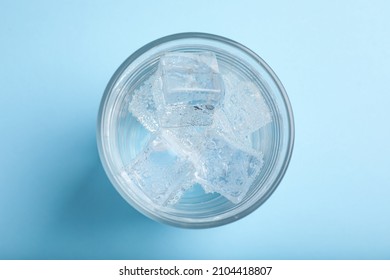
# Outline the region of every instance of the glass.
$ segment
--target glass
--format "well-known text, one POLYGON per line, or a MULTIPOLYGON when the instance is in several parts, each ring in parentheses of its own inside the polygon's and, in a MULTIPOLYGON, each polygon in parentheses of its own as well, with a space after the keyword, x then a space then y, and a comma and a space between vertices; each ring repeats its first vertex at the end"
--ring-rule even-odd
MULTIPOLYGON (((227 38, 205 33, 182 33, 164 37, 149 43, 132 54, 116 71, 107 86, 101 102, 98 119, 97 138, 100 157, 106 172, 113 185, 126 201, 143 214, 157 221, 180 227, 195 228, 204 228, 218 226, 235 221, 251 213, 267 200, 279 184, 287 169, 293 148, 294 136, 294 127, 292 110, 286 93, 280 81, 270 67, 257 55, 246 47, 227 38), (135 93, 155 75, 158 70, 160 58, 168 53, 213 53, 217 59, 220 73, 227 77, 232 74, 246 79, 255 85, 262 94, 273 121, 251 133, 250 142, 251 147, 262 154, 263 165, 255 176, 244 197, 236 201, 231 200, 217 192, 205 192, 200 183, 195 183, 174 203, 163 205, 155 205, 142 191, 123 176, 123 170, 132 164, 156 134, 155 129, 146 129, 128 108, 135 93)), ((150 174, 156 178, 164 178, 164 174, 150 174)), ((259 111, 259 117, 263 113, 259 111)))

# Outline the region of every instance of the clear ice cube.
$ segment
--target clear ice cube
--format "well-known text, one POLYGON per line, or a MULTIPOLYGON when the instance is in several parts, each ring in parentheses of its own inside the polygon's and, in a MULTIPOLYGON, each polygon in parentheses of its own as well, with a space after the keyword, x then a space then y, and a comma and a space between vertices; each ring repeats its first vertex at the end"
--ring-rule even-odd
POLYGON ((223 83, 219 72, 217 60, 214 54, 210 52, 188 53, 175 52, 166 54, 160 58, 159 69, 160 76, 155 83, 154 94, 155 101, 158 106, 160 121, 162 127, 205 126, 211 125, 213 121, 213 115, 216 107, 218 107, 224 96, 223 83))
POLYGON ((140 190, 151 200, 157 205, 163 206, 176 203, 185 190, 191 187, 194 181, 194 176, 195 170, 191 162, 183 158, 172 150, 169 145, 161 137, 156 137, 151 139, 143 151, 137 156, 133 162, 122 171, 121 176, 128 182, 130 186, 134 186, 140 190))
POLYGON ((238 203, 243 199, 259 172, 263 164, 263 158, 261 153, 252 153, 240 149, 217 134, 210 133, 202 144, 199 149, 200 159, 200 163, 197 167, 196 177, 197 182, 202 185, 206 192, 216 192, 222 195, 234 203, 238 203))
POLYGON ((237 143, 242 147, 251 148, 251 134, 266 125, 272 121, 271 113, 265 101, 263 96, 258 87, 253 82, 239 79, 236 75, 227 74, 223 76, 225 88, 225 97, 223 107, 215 112, 213 127, 219 134, 228 139, 237 143))
POLYGON ((152 132, 158 131, 159 126, 157 114, 157 108, 154 101, 153 94, 153 85, 156 78, 157 77, 153 76, 146 81, 138 90, 135 90, 132 96, 132 100, 130 101, 128 109, 138 120, 145 128, 152 132))

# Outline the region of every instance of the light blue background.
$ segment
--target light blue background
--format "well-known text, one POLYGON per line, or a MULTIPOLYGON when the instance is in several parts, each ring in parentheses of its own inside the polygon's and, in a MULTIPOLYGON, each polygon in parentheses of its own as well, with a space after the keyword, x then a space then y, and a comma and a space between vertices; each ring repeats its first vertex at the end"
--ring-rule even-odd
POLYGON ((390 259, 390 99, 389 72, 390 58, 390 7, 387 1, 218 1, 12 1, 0 1, 0 259, 282 259, 390 259), (114 190, 103 171, 97 152, 95 130, 98 107, 105 86, 117 67, 134 51, 150 41, 166 35, 187 31, 197 31, 218 34, 240 42, 255 51, 274 69, 286 88, 294 110, 296 125, 296 144, 288 172, 277 190, 265 204, 249 216, 232 224, 208 230, 186 230, 160 224, 146 218, 130 207, 114 190))

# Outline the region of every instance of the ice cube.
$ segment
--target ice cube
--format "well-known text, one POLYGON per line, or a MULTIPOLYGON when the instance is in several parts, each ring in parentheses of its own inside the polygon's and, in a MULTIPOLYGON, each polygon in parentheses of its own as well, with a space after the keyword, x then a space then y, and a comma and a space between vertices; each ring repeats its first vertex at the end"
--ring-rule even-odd
POLYGON ((205 126, 211 125, 213 120, 213 113, 223 99, 224 93, 222 80, 219 72, 217 60, 214 54, 210 52, 188 53, 180 52, 166 53, 160 58, 159 67, 160 78, 155 82, 154 97, 158 110, 160 121, 162 127, 205 126))
POLYGON ((152 132, 157 131, 159 127, 156 104, 155 104, 152 91, 153 89, 153 84, 156 78, 155 76, 152 76, 138 89, 134 91, 134 94, 132 95, 132 99, 129 104, 128 110, 132 113, 145 128, 152 132))
POLYGON ((221 91, 219 71, 217 61, 215 55, 210 52, 204 52, 202 53, 169 53, 161 57, 160 64, 163 80, 163 86, 164 96, 166 104, 176 104, 189 103, 195 105, 199 105, 208 104, 213 105, 218 103, 221 98, 221 91))
POLYGON ((196 178, 197 182, 203 186, 206 192, 215 192, 219 193, 234 203, 239 203, 244 197, 259 173, 263 163, 263 158, 261 153, 252 153, 240 149, 217 134, 210 133, 202 144, 199 149, 200 157, 200 163, 197 167, 196 178))
POLYGON ((156 205, 163 206, 176 203, 185 190, 191 187, 194 181, 194 174, 195 170, 191 162, 183 158, 170 149, 169 144, 164 141, 165 140, 158 136, 150 140, 145 148, 134 160, 129 166, 125 167, 121 175, 127 182, 129 186, 134 186, 140 190, 156 205))
POLYGON ((222 76, 225 87, 225 100, 224 98, 223 108, 216 110, 214 118, 213 128, 221 135, 231 141, 238 143, 242 148, 246 147, 251 149, 251 134, 266 125, 272 121, 271 113, 260 90, 253 82, 246 80, 242 80, 237 76, 230 73, 222 76))

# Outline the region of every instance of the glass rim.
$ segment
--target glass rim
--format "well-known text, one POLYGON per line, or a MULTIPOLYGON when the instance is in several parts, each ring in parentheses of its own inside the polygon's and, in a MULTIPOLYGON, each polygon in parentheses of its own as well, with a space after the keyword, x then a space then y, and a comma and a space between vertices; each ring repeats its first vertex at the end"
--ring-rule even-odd
POLYGON ((286 172, 291 159, 295 137, 295 131, 293 113, 289 99, 285 90, 281 82, 270 66, 257 54, 247 47, 233 40, 217 35, 207 33, 193 32, 184 32, 165 36, 155 40, 141 47, 128 57, 118 68, 114 73, 108 83, 103 94, 99 108, 97 126, 97 138, 99 155, 105 171, 111 182, 114 187, 129 204, 143 214, 152 219, 158 221, 171 225, 184 228, 206 228, 219 226, 230 223, 242 218, 251 213, 262 205, 274 192, 280 183, 286 172), (287 120, 287 141, 286 152, 282 156, 282 164, 277 173, 271 187, 255 202, 242 211, 232 216, 224 218, 220 220, 209 221, 191 222, 180 221, 156 214, 141 207, 124 192, 121 187, 116 185, 117 180, 112 173, 112 169, 109 165, 102 138, 102 119, 104 115, 105 106, 116 83, 126 69, 130 65, 141 56, 156 47, 170 42, 184 40, 186 39, 197 39, 214 41, 228 45, 241 51, 248 55, 266 71, 276 86, 283 101, 287 120))

